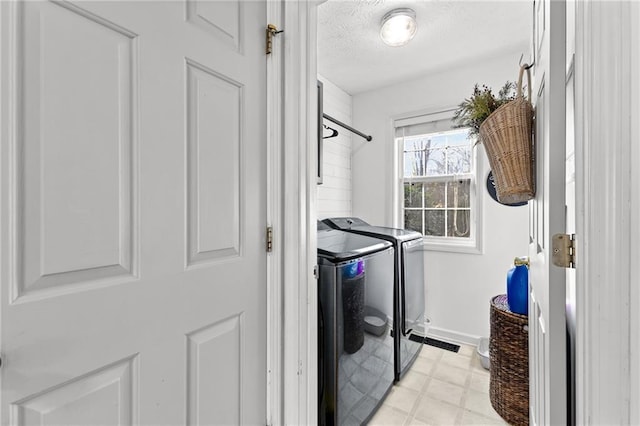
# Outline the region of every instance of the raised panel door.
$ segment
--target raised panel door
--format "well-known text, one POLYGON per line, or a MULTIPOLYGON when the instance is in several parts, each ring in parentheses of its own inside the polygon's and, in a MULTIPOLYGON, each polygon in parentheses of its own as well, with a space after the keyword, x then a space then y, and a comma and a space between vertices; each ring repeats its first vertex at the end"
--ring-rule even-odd
POLYGON ((263 45, 266 1, 233 1, 219 2, 170 1, 138 2, 0 2, 0 39, 2 54, 0 78, 0 245, 1 315, 0 424, 91 425, 265 424, 266 418, 266 257, 263 238, 266 213, 266 63, 263 45))

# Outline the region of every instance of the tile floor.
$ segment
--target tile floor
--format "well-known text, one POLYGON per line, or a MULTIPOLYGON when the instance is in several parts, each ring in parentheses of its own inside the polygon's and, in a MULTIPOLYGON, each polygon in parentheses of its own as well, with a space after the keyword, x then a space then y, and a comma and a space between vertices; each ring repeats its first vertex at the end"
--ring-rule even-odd
POLYGON ((379 425, 389 426, 428 425, 504 425, 508 424, 492 409, 489 397, 489 372, 482 367, 474 346, 461 345, 459 352, 455 353, 424 344, 421 353, 403 379, 393 388, 380 408, 368 424, 372 426, 379 425))

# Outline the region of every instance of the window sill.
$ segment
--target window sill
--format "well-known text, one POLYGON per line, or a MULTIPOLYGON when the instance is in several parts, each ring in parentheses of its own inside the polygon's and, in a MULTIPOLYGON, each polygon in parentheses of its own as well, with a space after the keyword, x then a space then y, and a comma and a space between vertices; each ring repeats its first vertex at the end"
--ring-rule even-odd
POLYGON ((423 251, 434 251, 467 254, 476 254, 480 255, 483 254, 482 246, 479 241, 463 241, 465 242, 439 240, 431 238, 423 237, 423 251))

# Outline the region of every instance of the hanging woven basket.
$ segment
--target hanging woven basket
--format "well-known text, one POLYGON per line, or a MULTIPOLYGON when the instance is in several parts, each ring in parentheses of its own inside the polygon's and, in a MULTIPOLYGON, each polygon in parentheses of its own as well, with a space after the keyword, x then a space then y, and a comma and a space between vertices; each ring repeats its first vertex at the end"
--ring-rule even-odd
POLYGON ((501 203, 516 203, 531 200, 535 195, 534 154, 532 133, 534 111, 530 102, 531 94, 530 72, 527 63, 520 67, 516 99, 501 106, 488 117, 481 125, 479 130, 481 143, 484 145, 495 180, 497 197, 501 203), (527 73, 527 79, 528 99, 523 98, 522 85, 523 76, 525 69, 527 73))

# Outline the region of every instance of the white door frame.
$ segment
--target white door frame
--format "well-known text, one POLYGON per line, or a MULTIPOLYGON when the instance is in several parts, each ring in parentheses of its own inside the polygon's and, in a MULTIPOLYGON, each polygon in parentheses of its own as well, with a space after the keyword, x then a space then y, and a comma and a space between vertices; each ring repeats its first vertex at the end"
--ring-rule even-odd
POLYGON ((316 146, 317 76, 316 53, 317 0, 286 1, 281 0, 269 3, 268 21, 284 31, 276 36, 274 49, 268 61, 269 85, 268 89, 270 154, 269 167, 268 223, 274 228, 274 250, 268 260, 269 282, 269 327, 270 332, 268 366, 268 425, 296 425, 317 423, 317 295, 314 268, 316 264, 316 171, 317 153, 316 146))
MULTIPOLYGON (((273 251, 267 255, 267 414, 266 425, 282 424, 283 390, 283 370, 282 366, 283 348, 283 337, 282 328, 283 320, 282 278, 283 270, 281 237, 279 233, 282 227, 282 213, 284 206, 282 199, 282 154, 283 150, 282 135, 282 87, 284 83, 282 61, 283 55, 281 37, 275 37, 274 42, 276 48, 266 57, 267 65, 267 213, 266 224, 274 230, 276 243, 273 247, 273 251)), ((279 1, 267 1, 267 21, 264 26, 271 23, 281 27, 283 2, 279 1)))
POLYGON ((639 64, 640 35, 637 26, 640 21, 640 6, 634 2, 619 2, 577 1, 576 6, 576 50, 575 73, 576 90, 575 119, 576 129, 577 273, 576 424, 637 424, 640 419, 638 404, 640 376, 638 352, 638 324, 639 292, 636 278, 640 270, 638 258, 640 229, 637 212, 640 206, 639 137, 640 87, 636 73, 639 64))

